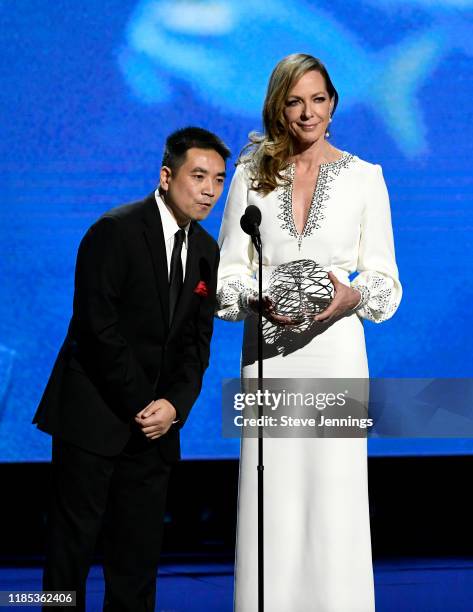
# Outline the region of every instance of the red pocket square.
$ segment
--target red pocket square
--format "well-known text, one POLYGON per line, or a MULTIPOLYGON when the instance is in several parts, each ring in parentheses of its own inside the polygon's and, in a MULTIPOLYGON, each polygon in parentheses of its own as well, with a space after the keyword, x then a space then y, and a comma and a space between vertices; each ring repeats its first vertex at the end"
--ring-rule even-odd
POLYGON ((208 289, 207 284, 203 281, 199 281, 194 290, 194 294, 195 293, 203 297, 208 297, 208 289))

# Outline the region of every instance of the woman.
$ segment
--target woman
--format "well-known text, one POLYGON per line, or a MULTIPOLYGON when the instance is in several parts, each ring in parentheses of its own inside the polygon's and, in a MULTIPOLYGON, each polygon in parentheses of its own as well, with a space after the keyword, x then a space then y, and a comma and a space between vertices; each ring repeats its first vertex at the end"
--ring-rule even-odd
MULTIPOLYGON (((395 260, 388 195, 381 168, 327 143, 328 127, 338 103, 337 93, 323 64, 311 55, 295 54, 282 59, 271 74, 263 112, 264 135, 250 134, 251 145, 238 164, 230 188, 219 239, 221 250, 217 317, 231 321, 245 320, 242 366, 242 378, 257 378, 256 279, 257 257, 250 240, 240 229, 239 221, 248 203, 261 208, 264 278, 277 265, 303 259, 314 260, 328 272, 334 288, 334 298, 326 310, 313 317, 312 324, 301 333, 292 317, 277 312, 270 299, 265 299, 266 337, 264 356, 264 376, 270 378, 368 378, 368 371, 362 318, 379 323, 391 317, 398 307, 402 292, 395 260), (358 274, 350 284, 349 275, 357 270, 358 274)), ((265 603, 267 612, 373 612, 374 596, 367 485, 366 438, 286 439, 265 439, 265 603)), ((241 447, 235 585, 235 611, 250 612, 257 611, 257 506, 256 489, 257 439, 243 438, 241 447)))

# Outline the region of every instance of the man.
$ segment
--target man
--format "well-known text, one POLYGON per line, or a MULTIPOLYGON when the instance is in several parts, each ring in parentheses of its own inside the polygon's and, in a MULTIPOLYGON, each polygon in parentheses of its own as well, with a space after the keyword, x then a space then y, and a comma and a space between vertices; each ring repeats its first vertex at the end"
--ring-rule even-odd
POLYGON ((53 435, 53 495, 48 522, 47 558, 43 581, 44 590, 77 591, 77 609, 85 609, 85 584, 98 533, 104 527, 104 565, 105 587, 104 611, 151 612, 155 607, 155 587, 167 485, 171 464, 180 458, 179 433, 199 392, 208 360, 213 321, 219 252, 215 241, 197 222, 206 218, 223 191, 226 161, 230 151, 217 136, 200 128, 191 127, 176 131, 167 139, 158 189, 144 200, 108 211, 88 230, 79 247, 76 266, 73 313, 68 332, 33 422, 42 430, 53 435))

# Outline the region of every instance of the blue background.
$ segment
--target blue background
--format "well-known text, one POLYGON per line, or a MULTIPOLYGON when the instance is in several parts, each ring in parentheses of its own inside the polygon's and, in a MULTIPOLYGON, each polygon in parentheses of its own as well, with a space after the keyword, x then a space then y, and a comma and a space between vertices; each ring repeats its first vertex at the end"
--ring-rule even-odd
MULTIPOLYGON (((242 0, 184 1, 91 0, 82 2, 23 0, 15 4, 1 3, 0 171, 2 188, 0 238, 0 461, 48 460, 50 440, 29 424, 67 328, 71 310, 74 262, 78 243, 87 228, 105 209, 142 197, 156 187, 165 136, 172 130, 195 123, 216 132, 231 146, 234 161, 250 130, 260 127, 260 111, 269 74, 276 62, 290 52, 308 52, 324 60, 341 97, 332 125, 332 144, 382 166, 390 193, 398 263, 404 288, 404 298, 396 317, 380 326, 365 324, 372 377, 469 377, 472 371, 471 281, 473 180, 471 173, 472 146, 473 2, 403 0, 291 2, 242 0)), ((202 394, 183 433, 184 457, 233 457, 238 455, 238 441, 220 437, 220 391, 222 378, 238 376, 241 325, 216 322, 212 359, 202 394)), ((473 453, 472 440, 371 440, 371 454, 473 453)), ((217 237, 225 197, 204 225, 217 237)))

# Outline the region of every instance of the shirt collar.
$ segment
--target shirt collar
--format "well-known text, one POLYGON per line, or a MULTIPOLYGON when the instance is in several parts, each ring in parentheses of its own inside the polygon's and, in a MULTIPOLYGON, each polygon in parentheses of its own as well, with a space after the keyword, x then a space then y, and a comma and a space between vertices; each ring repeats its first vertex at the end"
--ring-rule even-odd
POLYGON ((188 243, 188 235, 190 226, 190 222, 182 228, 178 225, 175 219, 165 204, 159 193, 159 187, 155 192, 155 197, 160 215, 163 229, 164 238, 166 242, 174 237, 174 236, 179 229, 185 229, 185 239, 184 243, 187 250, 188 243))

